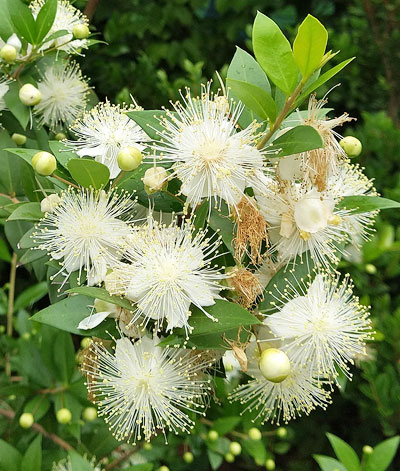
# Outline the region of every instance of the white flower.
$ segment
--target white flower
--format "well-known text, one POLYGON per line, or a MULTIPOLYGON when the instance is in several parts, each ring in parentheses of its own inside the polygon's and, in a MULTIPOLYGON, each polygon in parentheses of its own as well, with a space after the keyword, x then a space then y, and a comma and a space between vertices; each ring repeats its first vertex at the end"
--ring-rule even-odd
MULTIPOLYGON (((46 37, 49 37, 59 31, 67 31, 66 34, 53 40, 48 41, 41 47, 41 51, 54 47, 69 54, 75 54, 79 53, 80 49, 89 47, 86 39, 80 40, 72 40, 73 36, 72 31, 74 26, 82 24, 88 25, 88 20, 86 16, 84 16, 80 10, 72 6, 68 0, 58 0, 56 17, 50 30, 46 37)), ((41 8, 45 4, 46 0, 34 0, 30 5, 35 20, 41 8)))
POLYGON ((82 269, 86 271, 89 285, 97 284, 103 280, 109 267, 113 266, 119 260, 119 252, 123 249, 130 231, 128 224, 121 219, 132 209, 134 202, 130 199, 128 194, 105 193, 104 191, 82 190, 77 192, 71 188, 60 194, 61 200, 52 212, 47 213, 37 226, 37 231, 33 235, 34 240, 38 242, 40 249, 47 251, 51 258, 55 260, 60 260, 61 270, 67 278, 74 271, 79 270, 79 280, 82 274, 82 269))
POLYGON ((0 79, 0 112, 6 109, 6 104, 4 98, 5 94, 8 92, 11 81, 6 79, 0 79))
POLYGON ((371 332, 367 309, 358 303, 358 299, 353 296, 352 287, 347 276, 340 285, 338 276, 325 273, 319 273, 312 282, 307 284, 301 283, 298 288, 291 285, 281 292, 276 304, 277 312, 267 317, 264 322, 276 336, 285 342, 285 351, 290 354, 293 362, 298 364, 300 368, 311 368, 319 378, 337 379, 337 367, 341 370, 350 378, 348 363, 352 364, 354 356, 365 353, 365 341, 369 339, 371 332))
POLYGON ((217 257, 216 251, 220 244, 220 238, 207 238, 205 232, 199 231, 194 236, 192 224, 188 223, 178 224, 175 219, 169 226, 162 225, 149 217, 148 224, 135 229, 123 258, 129 263, 122 263, 113 268, 117 278, 111 291, 115 294, 123 294, 138 305, 133 321, 144 315, 146 325, 150 319, 155 319, 158 329, 165 318, 168 323, 168 330, 178 327, 184 327, 186 332, 190 332, 189 320, 191 303, 203 311, 205 315, 210 316, 203 307, 215 304, 215 300, 220 298, 219 293, 223 288, 219 281, 227 277, 211 266, 212 261, 217 257))
POLYGON ((108 102, 98 104, 88 112, 71 127, 71 131, 76 134, 77 141, 68 141, 68 146, 73 150, 75 150, 80 157, 89 156, 94 157, 96 161, 100 162, 109 167, 111 178, 115 178, 119 174, 120 170, 117 160, 117 156, 121 149, 131 146, 143 151, 145 146, 141 144, 149 139, 145 132, 132 120, 126 114, 127 109, 122 108, 118 105, 112 105, 108 102))
POLYGON ((41 102, 34 107, 34 112, 39 118, 39 123, 48 125, 50 129, 54 130, 63 125, 68 127, 85 111, 87 95, 89 88, 82 75, 79 65, 75 63, 63 64, 56 63, 46 69, 38 83, 38 88, 42 96, 41 102))
POLYGON ((157 346, 161 339, 144 337, 135 343, 125 337, 116 341, 115 355, 109 351, 100 343, 92 343, 92 354, 84 367, 88 378, 88 387, 111 430, 117 439, 135 443, 143 438, 147 441, 161 430, 165 436, 167 431, 190 433, 194 423, 188 416, 186 412, 199 412, 203 408, 209 381, 203 378, 203 369, 210 366, 209 362, 203 361, 200 356, 187 351, 168 347, 163 349, 157 346))
POLYGON ((161 158, 173 163, 174 175, 182 182, 181 193, 187 196, 187 203, 194 208, 204 199, 212 200, 218 208, 223 200, 231 207, 235 207, 244 195, 245 188, 249 186, 257 187, 261 193, 263 189, 264 170, 263 153, 256 149, 255 144, 257 137, 256 132, 258 125, 254 122, 245 129, 238 132, 237 122, 243 109, 243 104, 237 104, 225 97, 211 94, 209 84, 200 97, 194 99, 188 90, 183 102, 174 104, 175 114, 167 111, 167 117, 159 120, 163 129, 158 132, 160 140, 153 148, 160 153, 161 158))

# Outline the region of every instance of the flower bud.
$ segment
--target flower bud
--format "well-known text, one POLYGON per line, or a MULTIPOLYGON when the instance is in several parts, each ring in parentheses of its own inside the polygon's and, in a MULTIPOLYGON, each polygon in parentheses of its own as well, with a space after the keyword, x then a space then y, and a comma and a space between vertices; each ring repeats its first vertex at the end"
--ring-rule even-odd
POLYGON ((369 263, 365 265, 365 271, 369 274, 373 275, 377 273, 377 269, 375 265, 369 263))
POLYGON ((342 148, 346 153, 348 157, 355 157, 359 156, 362 150, 362 145, 360 141, 356 138, 352 136, 348 136, 344 138, 339 142, 339 143, 342 148))
POLYGON ((250 440, 257 441, 261 440, 262 436, 261 432, 258 428, 254 427, 253 427, 249 429, 248 434, 250 440))
POLYGON ((21 50, 22 44, 20 40, 16 34, 14 32, 7 40, 6 44, 7 44, 14 47, 17 51, 18 52, 21 50))
POLYGON ((129 146, 124 148, 118 153, 117 158, 118 165, 121 170, 126 171, 132 171, 139 167, 143 159, 143 156, 140 150, 132 146, 129 146))
POLYGON ((16 133, 13 133, 11 137, 13 141, 14 141, 16 145, 20 146, 25 144, 27 140, 27 137, 24 135, 16 133))
POLYGON ((168 467, 164 465, 162 466, 157 470, 160 471, 170 471, 168 467))
POLYGON ((97 411, 97 409, 93 407, 88 407, 83 410, 83 415, 82 413, 83 418, 86 422, 90 422, 94 421, 97 417, 98 416, 97 411))
POLYGON ((69 409, 65 408, 62 408, 58 410, 56 414, 57 421, 61 424, 67 424, 71 421, 72 417, 72 415, 69 409))
POLYGON ((373 453, 373 449, 372 447, 368 445, 364 445, 362 449, 363 453, 367 455, 369 455, 373 453))
POLYGON ((275 383, 279 383, 285 380, 289 374, 291 370, 290 360, 284 352, 275 348, 268 348, 262 352, 259 363, 259 367, 262 374, 266 379, 270 381, 275 383))
POLYGON ((17 56, 17 51, 15 47, 11 45, 7 44, 2 47, 0 51, 0 55, 1 59, 8 63, 13 63, 15 60, 17 56))
POLYGON ((193 462, 194 460, 194 455, 190 452, 185 452, 183 455, 183 460, 187 463, 189 464, 193 462))
POLYGON ((87 348, 91 345, 92 341, 93 340, 89 337, 86 337, 81 340, 81 346, 83 349, 87 348))
POLYGON ((240 444, 241 443, 235 442, 231 442, 229 448, 230 454, 231 452, 234 456, 238 456, 241 454, 242 448, 240 444))
POLYGON ((265 465, 266 469, 270 471, 273 471, 275 468, 275 461, 272 459, 267 459, 265 465))
POLYGON ((32 166, 36 172, 40 175, 44 176, 48 176, 52 174, 56 169, 57 165, 56 158, 51 154, 45 151, 41 151, 34 155, 32 159, 32 166))
POLYGON ((33 425, 34 421, 34 417, 31 413, 26 412, 22 414, 19 419, 19 423, 21 427, 27 429, 31 427, 33 425))
POLYGON ((229 463, 233 463, 235 459, 234 455, 231 453, 229 452, 224 455, 224 457, 225 461, 229 463))
POLYGON ((219 436, 218 432, 214 430, 210 430, 208 433, 207 437, 209 441, 214 442, 218 440, 219 436))
POLYGON ((78 24, 74 26, 72 30, 72 33, 75 39, 85 39, 89 36, 90 32, 90 31, 87 25, 85 24, 78 24))
POLYGON ((287 429, 284 427, 279 427, 276 431, 277 436, 282 439, 286 438, 287 434, 287 429))
POLYGON ((55 139, 58 141, 61 141, 67 138, 67 136, 62 132, 60 132, 55 135, 55 139))
POLYGON ((42 213, 52 213, 59 203, 60 203, 61 199, 57 194, 52 194, 47 197, 44 198, 41 202, 41 209, 42 213))
POLYGON ((306 197, 296 202, 294 206, 294 218, 297 226, 302 232, 315 233, 326 227, 332 214, 329 208, 319 196, 319 193, 315 193, 315 196, 306 197))
POLYGON ((19 93, 19 98, 22 103, 27 106, 33 106, 38 104, 41 100, 42 96, 41 97, 41 92, 33 85, 29 83, 27 83, 20 88, 19 93))
POLYGON ((149 451, 152 450, 153 447, 151 443, 149 443, 147 442, 143 444, 143 448, 145 451, 149 451))
POLYGON ((147 169, 142 180, 145 186, 150 192, 154 192, 159 191, 166 185, 169 174, 163 167, 152 167, 147 169))

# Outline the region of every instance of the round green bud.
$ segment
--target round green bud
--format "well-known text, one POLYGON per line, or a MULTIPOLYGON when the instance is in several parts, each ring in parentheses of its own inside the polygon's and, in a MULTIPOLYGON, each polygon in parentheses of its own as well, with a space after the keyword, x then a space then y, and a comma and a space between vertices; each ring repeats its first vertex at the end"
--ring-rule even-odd
POLYGON ((235 456, 231 453, 229 452, 224 455, 224 457, 225 461, 229 463, 233 463, 235 459, 235 456))
POLYGON ((61 198, 55 193, 54 193, 42 199, 41 204, 41 209, 42 213, 51 212, 53 212, 56 207, 58 206, 61 201, 61 198))
POLYGON ((148 443, 144 443, 143 445, 143 449, 146 451, 148 451, 152 450, 153 447, 152 444, 147 442, 148 443))
POLYGON ((143 155, 140 150, 132 146, 129 146, 124 148, 118 153, 117 158, 118 165, 121 170, 126 171, 132 171, 139 167, 143 159, 143 155))
POLYGON ((4 333, 5 331, 5 326, 4 325, 0 325, 0 333, 4 333))
POLYGON ((149 191, 154 192, 162 190, 167 183, 168 178, 169 174, 163 167, 152 167, 147 169, 142 180, 144 184, 149 190, 149 191))
POLYGON ((11 137, 14 142, 19 146, 23 145, 26 143, 27 139, 28 138, 24 135, 16 133, 13 133, 11 137))
POLYGON ((8 399, 11 401, 16 399, 16 395, 14 394, 12 394, 8 396, 8 399))
POLYGON ((344 138, 339 142, 339 143, 342 148, 346 153, 348 157, 355 157, 359 156, 362 150, 362 145, 360 141, 356 138, 352 136, 348 136, 344 138))
POLYGON ((272 459, 267 459, 265 465, 266 469, 270 471, 273 471, 275 468, 275 461, 272 459))
POLYGON ((362 449, 362 450, 365 455, 369 455, 373 453, 373 449, 372 447, 368 445, 364 445, 362 449))
POLYGON ((261 432, 258 428, 254 427, 253 426, 250 430, 249 428, 248 434, 249 438, 254 441, 257 441, 261 440, 262 436, 261 432))
POLYGON ((235 442, 231 442, 229 448, 230 454, 231 452, 234 456, 238 456, 241 454, 242 448, 240 444, 241 443, 235 442))
POLYGON ((31 336, 32 335, 28 332, 26 332, 20 337, 25 340, 29 340, 31 336))
POLYGON ((93 340, 89 337, 86 337, 81 340, 81 346, 83 349, 87 348, 91 345, 92 341, 93 340))
POLYGON ((94 421, 97 417, 98 416, 97 411, 98 410, 94 407, 88 407, 83 410, 83 415, 82 413, 83 418, 86 422, 90 422, 94 421))
POLYGON ((209 441, 214 442, 218 440, 219 436, 218 432, 214 430, 210 430, 208 433, 207 437, 209 441))
POLYGON ((72 30, 72 33, 75 39, 85 39, 89 36, 90 32, 90 31, 87 25, 85 24, 78 24, 74 26, 72 30))
POLYGON ((62 132, 60 132, 55 135, 55 139, 58 141, 61 141, 67 138, 66 134, 62 132))
POLYGON ((34 417, 31 413, 26 412, 22 414, 19 419, 19 423, 21 427, 27 429, 31 427, 33 425, 34 421, 34 417))
POLYGON ((287 429, 284 427, 279 427, 276 431, 277 436, 282 439, 286 438, 287 434, 287 429))
POLYGON ((194 455, 190 452, 188 451, 183 454, 183 460, 187 463, 189 464, 193 462, 194 460, 194 455))
POLYGON ((50 153, 45 151, 41 151, 34 155, 32 159, 32 166, 36 172, 40 175, 45 176, 50 176, 56 170, 57 166, 57 162, 55 156, 50 153))
POLYGON ((67 424, 71 421, 72 417, 72 415, 69 409, 65 408, 62 408, 58 410, 56 414, 57 421, 61 424, 67 424))
POLYGON ((168 467, 164 465, 160 467, 158 471, 170 471, 168 467))
POLYGON ((20 88, 19 93, 19 98, 22 103, 27 106, 32 106, 36 105, 40 102, 42 97, 41 93, 34 85, 27 83, 20 88))
POLYGON ((369 263, 365 265, 365 271, 369 274, 373 275, 377 273, 377 269, 375 265, 369 263))
POLYGON ((1 59, 8 63, 13 63, 15 60, 17 56, 17 51, 15 47, 11 45, 7 44, 6 44, 1 48, 0 53, 0 55, 1 59))
POLYGON ((268 380, 275 383, 279 383, 285 380, 290 373, 291 369, 290 361, 286 354, 282 351, 275 348, 268 348, 262 352, 259 363, 259 368, 263 376, 268 380))

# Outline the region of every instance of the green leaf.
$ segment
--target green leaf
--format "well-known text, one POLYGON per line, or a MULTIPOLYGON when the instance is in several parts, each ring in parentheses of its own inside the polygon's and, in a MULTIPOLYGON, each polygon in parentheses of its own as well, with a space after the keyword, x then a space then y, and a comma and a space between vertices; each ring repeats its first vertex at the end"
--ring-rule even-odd
POLYGON ((294 107, 297 107, 303 100, 305 98, 311 93, 322 85, 329 80, 338 73, 352 61, 356 57, 352 57, 340 63, 323 74, 316 80, 303 90, 300 96, 296 101, 294 107))
POLYGON ((34 149, 16 148, 7 148, 6 151, 16 155, 20 157, 24 160, 30 165, 32 166, 32 159, 35 154, 38 153, 38 149, 34 149))
POLYGON ((267 76, 255 59, 248 53, 237 46, 235 54, 228 69, 227 76, 228 79, 243 81, 256 86, 262 89, 269 94, 271 93, 271 88, 267 76))
POLYGON ((12 212, 8 219, 9 220, 18 220, 37 221, 44 216, 40 208, 40 203, 36 202, 28 202, 20 205, 12 212))
POLYGON ((394 208, 400 208, 400 203, 396 201, 381 197, 375 196, 345 196, 340 202, 337 206, 337 208, 342 209, 353 210, 351 214, 355 214, 377 210, 389 209, 394 208))
POLYGON ((265 462, 267 458, 267 451, 263 442, 264 441, 255 441, 248 439, 244 439, 241 443, 244 449, 249 455, 255 459, 257 463, 265 463, 265 462))
POLYGON ((210 226, 214 231, 218 231, 221 236, 224 243, 230 252, 234 255, 234 249, 232 243, 233 236, 234 232, 234 224, 231 219, 227 216, 216 210, 212 210, 210 217, 208 222, 210 226))
POLYGON ((108 338, 109 336, 105 331, 115 331, 115 323, 112 319, 108 319, 99 326, 93 329, 87 330, 82 330, 77 327, 82 320, 90 314, 91 310, 90 308, 93 304, 93 299, 89 297, 78 295, 73 295, 51 305, 35 314, 30 318, 34 321, 52 326, 65 331, 83 336, 97 336, 103 338, 108 338))
POLYGON ((82 158, 68 160, 67 167, 71 175, 77 183, 86 188, 92 187, 95 189, 99 189, 105 186, 109 182, 110 174, 108 167, 96 161, 82 158))
POLYGON ((347 471, 360 471, 360 461, 356 453, 353 448, 344 441, 338 437, 327 432, 327 436, 335 453, 337 457, 345 467, 347 471))
POLYGON ((34 417, 35 422, 37 422, 46 414, 49 409, 51 404, 48 398, 44 395, 37 395, 28 401, 24 407, 24 412, 31 413, 34 417))
POLYGON ((254 53, 257 60, 260 65, 274 84, 288 95, 292 93, 296 86, 298 78, 298 69, 294 59, 290 44, 276 23, 258 11, 253 27, 253 35, 252 40, 254 53))
POLYGON ((268 151, 272 151, 276 153, 272 157, 280 157, 299 153, 323 147, 323 142, 321 137, 317 130, 311 126, 300 125, 288 130, 282 135, 276 139, 270 147, 267 147, 268 151))
POLYGON ((298 32, 293 44, 293 53, 295 61, 304 79, 306 79, 317 69, 318 69, 325 52, 328 38, 328 34, 324 26, 320 22, 320 21, 311 15, 308 15, 299 27, 298 32))
POLYGON ((399 436, 395 436, 380 443, 375 447, 372 454, 368 456, 365 465, 365 471, 385 471, 392 461, 395 455, 399 445, 400 438, 399 436))
POLYGON ((0 260, 7 261, 5 262, 10 262, 11 260, 11 255, 9 251, 8 247, 6 243, 3 239, 0 239, 0 260))
POLYGON ((273 123, 275 121, 277 114, 277 110, 276 105, 271 95, 258 86, 243 81, 227 78, 227 84, 238 98, 259 117, 264 120, 270 119, 273 123))
POLYGON ((48 291, 48 287, 46 282, 41 282, 30 286, 23 291, 16 299, 14 308, 16 312, 17 311, 33 304, 38 301, 46 295, 48 291))
POLYGON ((19 98, 19 92, 21 85, 17 81, 10 83, 8 92, 4 96, 4 100, 8 110, 11 112, 21 125, 24 130, 25 130, 30 119, 30 109, 21 102, 19 98))
POLYGON ((15 145, 5 129, 0 132, 0 155, 0 185, 3 191, 10 195, 17 195, 22 193, 20 173, 20 161, 3 149, 15 145))
POLYGON ((17 31, 22 38, 26 40, 31 44, 36 44, 36 34, 37 36, 36 24, 30 8, 23 3, 19 0, 8 0, 9 11, 11 19, 17 31))
POLYGON ((42 435, 38 434, 34 440, 31 443, 22 459, 21 466, 21 471, 41 471, 42 467, 42 435))
POLYGON ((154 467, 153 463, 144 463, 142 464, 138 464, 130 466, 126 468, 124 468, 124 471, 152 471, 154 467))
POLYGON ((221 436, 225 435, 230 432, 237 427, 237 426, 241 421, 241 417, 239 416, 233 416, 231 417, 223 417, 216 420, 214 422, 212 429, 218 432, 219 435, 221 436))
POLYGON ((162 130, 162 126, 159 120, 162 119, 166 119, 171 120, 171 116, 176 114, 172 112, 168 112, 161 110, 144 110, 142 111, 130 111, 126 113, 130 118, 136 122, 151 139, 156 140, 160 139, 160 137, 156 130, 162 130))
POLYGON ((313 455, 314 459, 316 460, 320 467, 321 471, 347 471, 345 467, 337 460, 331 457, 322 455, 313 455))
POLYGON ((0 37, 4 40, 2 41, 6 42, 10 36, 14 33, 14 26, 11 19, 8 9, 8 1, 6 0, 0 0, 0 9, 1 13, 0 18, 0 37))
POLYGON ((22 457, 19 451, 11 445, 0 439, 0 471, 20 471, 20 466, 22 457))
POLYGON ((73 152, 62 142, 55 140, 50 140, 49 143, 50 148, 57 160, 64 168, 67 168, 68 163, 71 159, 75 159, 79 158, 77 154, 73 152))
POLYGON ((38 44, 42 42, 42 41, 50 30, 54 22, 56 16, 58 3, 57 0, 47 0, 45 4, 41 8, 37 16, 36 21, 36 38, 35 43, 38 44))
POLYGON ((213 451, 209 449, 207 449, 207 453, 208 457, 212 470, 216 470, 219 468, 223 461, 223 456, 220 454, 213 451))
POLYGON ((80 286, 68 290, 67 293, 75 293, 94 298, 100 299, 107 302, 120 306, 126 309, 131 311, 134 309, 132 305, 129 301, 118 296, 113 296, 108 293, 104 288, 91 287, 87 286, 80 286))
POLYGON ((64 36, 71 33, 68 32, 68 30, 59 30, 46 37, 43 42, 44 43, 49 42, 64 36))
POLYGON ((69 456, 71 463, 71 471, 92 471, 93 469, 90 463, 87 461, 76 452, 72 450, 70 451, 69 452, 69 456))
POLYGON ((64 384, 68 384, 75 370, 75 351, 71 336, 65 332, 59 332, 56 337, 54 345, 54 350, 53 354, 56 367, 57 371, 57 376, 64 384))
POLYGON ((209 212, 209 203, 206 199, 195 209, 194 226, 195 228, 194 233, 196 233, 200 230, 203 229, 207 219, 209 212))

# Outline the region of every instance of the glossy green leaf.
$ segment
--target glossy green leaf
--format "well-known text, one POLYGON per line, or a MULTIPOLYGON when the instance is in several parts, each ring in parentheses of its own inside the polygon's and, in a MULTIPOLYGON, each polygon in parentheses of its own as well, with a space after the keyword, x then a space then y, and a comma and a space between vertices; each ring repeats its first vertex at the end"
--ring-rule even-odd
POLYGON ((163 128, 159 121, 162 119, 166 119, 171 120, 171 116, 177 115, 176 113, 163 111, 164 110, 145 110, 141 111, 130 111, 126 113, 132 120, 136 122, 151 139, 156 140, 161 139, 157 131, 163 128))
POLYGON ((20 466, 22 457, 19 451, 15 448, 3 440, 0 439, 0 471, 20 471, 20 466))
POLYGON ((220 436, 226 435, 228 433, 235 429, 241 421, 241 417, 240 416, 236 416, 228 417, 230 416, 226 417, 222 417, 214 421, 212 428, 213 430, 217 431, 220 436))
POLYGON ((24 408, 24 412, 32 413, 34 417, 35 422, 37 422, 46 414, 49 409, 51 404, 48 398, 44 395, 37 395, 32 398, 25 404, 24 408))
POLYGON ((104 187, 109 182, 110 174, 108 167, 94 160, 80 158, 68 160, 67 167, 71 175, 77 183, 86 188, 90 188, 99 189, 104 187))
POLYGON ((254 53, 257 61, 266 73, 273 83, 288 95, 292 93, 296 87, 298 79, 298 69, 294 59, 292 50, 289 42, 284 35, 277 24, 271 19, 259 12, 258 11, 253 27, 253 33, 252 40, 254 53))
POLYGON ((37 32, 35 20, 29 7, 19 0, 8 0, 8 10, 12 21, 16 29, 19 36, 27 40, 31 44, 36 44, 36 40, 37 32))
POLYGON ((360 471, 360 461, 356 453, 352 447, 344 441, 338 437, 332 434, 327 433, 328 440, 330 441, 331 445, 334 450, 337 457, 340 461, 345 467, 347 471, 360 471))
POLYGON ((221 465, 223 461, 223 456, 220 454, 215 452, 208 448, 207 450, 207 454, 212 470, 217 470, 221 465))
POLYGON ((12 147, 15 145, 6 130, 0 130, 0 183, 1 191, 9 195, 15 196, 21 194, 22 190, 20 174, 20 164, 19 159, 17 159, 12 155, 7 152, 4 148, 12 147))
POLYGON ((40 203, 36 202, 28 202, 20 205, 12 212, 8 219, 9 220, 18 220, 37 221, 43 217, 43 213, 41 211, 40 207, 40 203))
POLYGON ((397 450, 399 446, 400 438, 399 436, 395 436, 384 441, 380 443, 373 449, 373 452, 366 460, 364 471, 385 471, 392 461, 396 454, 397 450))
POLYGON ((126 299, 122 298, 118 296, 112 296, 103 288, 84 286, 80 286, 69 289, 67 292, 70 293, 75 293, 91 297, 94 299, 96 298, 122 307, 128 310, 132 310, 134 309, 131 303, 126 299))
POLYGON ((11 255, 9 251, 8 247, 6 243, 3 239, 0 238, 0 260, 7 261, 5 262, 10 262, 11 260, 11 255))
POLYGON ((246 439, 241 441, 244 450, 259 463, 265 463, 265 462, 267 458, 267 451, 265 445, 262 440, 256 441, 248 439, 246 439))
POLYGON ((331 457, 322 455, 313 455, 314 458, 317 462, 320 467, 321 471, 347 471, 343 464, 342 464, 337 460, 331 457))
POLYGON ((24 130, 25 130, 30 119, 30 109, 21 102, 19 98, 19 92, 21 85, 17 81, 10 83, 8 92, 3 96, 7 108, 18 121, 24 130))
POLYGON ((269 152, 274 152, 273 157, 280 157, 299 153, 323 147, 323 142, 321 137, 317 130, 311 126, 300 125, 288 130, 274 141, 271 146, 267 148, 269 152))
POLYGON ((51 140, 49 143, 50 148, 57 160, 63 167, 67 168, 68 164, 71 159, 75 159, 79 158, 77 154, 70 150, 63 142, 55 140, 51 140))
POLYGON ((221 237, 224 243, 228 249, 233 255, 234 252, 234 248, 232 244, 232 241, 234 233, 234 224, 230 218, 226 215, 221 212, 212 209, 208 223, 213 230, 216 231, 218 230, 221 237))
POLYGON ((277 114, 277 110, 276 105, 271 95, 260 87, 247 82, 228 78, 227 81, 227 85, 232 89, 234 93, 242 102, 262 119, 267 120, 275 121, 277 114))
POLYGON ((328 34, 324 26, 320 22, 320 21, 311 15, 308 15, 299 27, 298 32, 293 44, 293 53, 295 61, 303 77, 308 78, 319 66, 324 55, 328 38, 328 34))
POLYGON ((46 282, 42 282, 35 284, 31 285, 24 290, 21 294, 19 294, 15 301, 15 305, 14 307, 15 311, 25 308, 33 304, 41 299, 46 295, 48 291, 48 287, 46 282))
POLYGON ((6 151, 16 155, 20 157, 24 160, 30 165, 32 165, 32 159, 35 154, 38 153, 38 149, 34 149, 16 148, 7 148, 6 151))
POLYGON ((38 434, 31 443, 25 453, 22 459, 21 466, 21 471, 42 471, 42 435, 38 434))
POLYGON ((70 452, 69 450, 69 456, 71 464, 71 471, 91 471, 94 469, 93 468, 89 462, 87 461, 75 451, 71 450, 70 452))
POLYGON ((6 42, 10 36, 14 33, 14 26, 11 19, 8 9, 8 0, 0 0, 0 9, 1 13, 0 18, 0 36, 3 41, 6 42))
POLYGON ((54 361, 56 366, 57 376, 64 384, 68 384, 75 370, 76 365, 75 362, 75 351, 71 336, 71 335, 66 332, 59 332, 56 337, 54 344, 54 352, 53 350, 54 361))
POLYGON ((353 210, 351 214, 355 214, 377 210, 390 209, 400 208, 400 202, 381 197, 375 196, 345 196, 336 207, 340 209, 344 209, 353 210))
POLYGON ((36 21, 36 44, 40 44, 50 30, 54 22, 56 16, 58 3, 57 0, 47 0, 45 4, 41 8, 37 16, 36 21))

